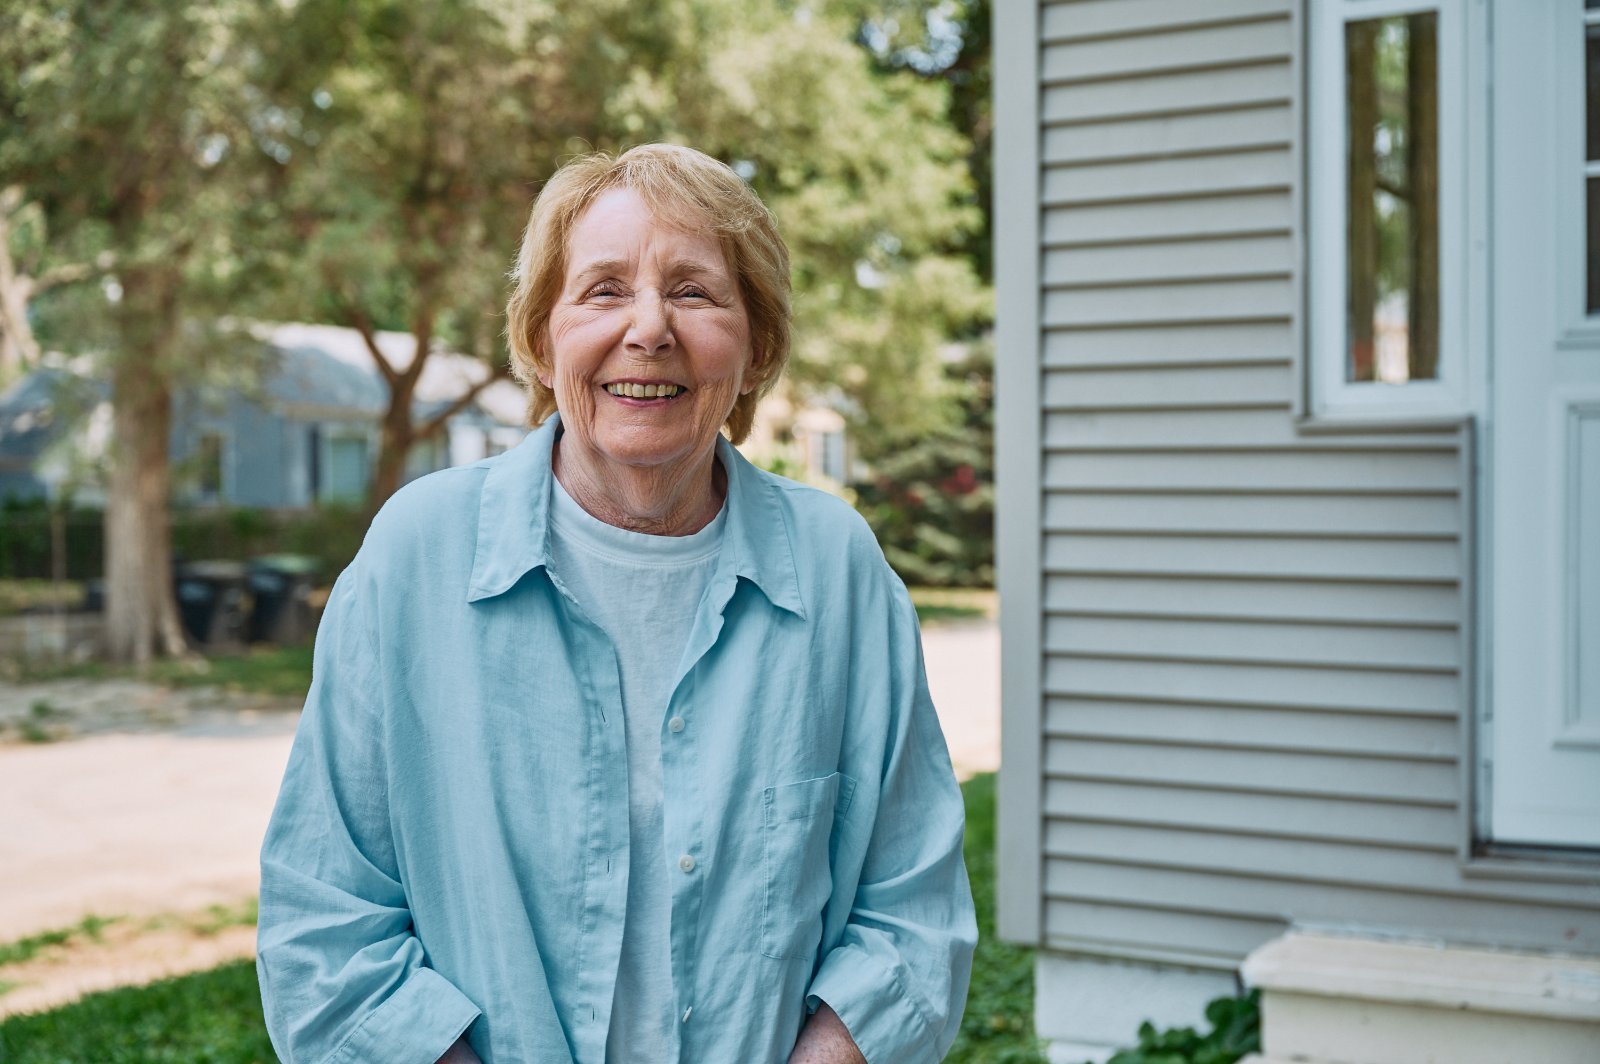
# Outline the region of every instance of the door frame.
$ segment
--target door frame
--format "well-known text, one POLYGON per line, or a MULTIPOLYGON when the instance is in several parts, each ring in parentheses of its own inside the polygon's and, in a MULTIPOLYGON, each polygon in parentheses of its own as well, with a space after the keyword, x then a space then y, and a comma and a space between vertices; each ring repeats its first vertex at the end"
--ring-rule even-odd
MULTIPOLYGON (((1493 832, 1494 759, 1493 754, 1496 606, 1494 592, 1497 409, 1494 385, 1496 364, 1495 269, 1501 267, 1494 244, 1495 73, 1506 59, 1496 47, 1494 14, 1506 14, 1507 0, 1480 0, 1471 7, 1480 24, 1468 26, 1468 112, 1482 117, 1469 123, 1468 167, 1470 243, 1477 268, 1469 270, 1469 297, 1478 317, 1472 325, 1484 357, 1475 360, 1482 402, 1462 433, 1464 537, 1463 613, 1466 624, 1463 689, 1471 704, 1464 721, 1462 869, 1463 875, 1592 883, 1600 866, 1600 849, 1555 847, 1495 840, 1493 832)), ((1550 249, 1557 280, 1548 310, 1552 317, 1550 337, 1556 349, 1600 347, 1600 317, 1573 316, 1567 305, 1576 269, 1565 261, 1582 242, 1576 227, 1560 226, 1550 249)), ((1563 19, 1556 17, 1546 47, 1559 104, 1555 114, 1556 129, 1581 128, 1582 109, 1564 94, 1583 79, 1582 63, 1556 63, 1554 57, 1565 44, 1563 19)), ((1584 215, 1580 188, 1552 199, 1557 216, 1584 215)), ((1581 0, 1545 0, 1549 3, 1577 8, 1581 19, 1581 0)), ((1575 139, 1569 151, 1581 165, 1581 148, 1575 139)), ((1564 159, 1569 146, 1556 145, 1564 159)))

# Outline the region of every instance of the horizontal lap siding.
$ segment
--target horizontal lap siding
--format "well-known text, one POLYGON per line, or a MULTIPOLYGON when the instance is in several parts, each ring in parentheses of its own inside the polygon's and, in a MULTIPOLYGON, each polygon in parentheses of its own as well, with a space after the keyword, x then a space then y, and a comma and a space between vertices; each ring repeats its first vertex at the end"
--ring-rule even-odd
POLYGON ((1454 434, 1414 433, 1320 436, 1299 433, 1292 422, 1296 240, 1293 24, 1288 0, 1079 0, 1043 6, 1041 225, 1045 940, 1059 949, 1230 966, 1293 920, 1502 932, 1509 942, 1558 932, 1560 888, 1462 882, 1456 865, 1464 688, 1462 479, 1454 434))

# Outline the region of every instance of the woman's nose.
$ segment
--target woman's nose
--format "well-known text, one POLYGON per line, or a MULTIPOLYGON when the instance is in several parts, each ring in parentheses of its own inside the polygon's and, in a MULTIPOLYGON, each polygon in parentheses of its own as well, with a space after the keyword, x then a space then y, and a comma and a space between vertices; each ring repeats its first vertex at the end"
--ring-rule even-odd
POLYGON ((670 351, 675 342, 670 317, 670 309, 665 299, 649 293, 641 293, 634 303, 634 313, 624 340, 626 347, 644 356, 660 355, 670 351))

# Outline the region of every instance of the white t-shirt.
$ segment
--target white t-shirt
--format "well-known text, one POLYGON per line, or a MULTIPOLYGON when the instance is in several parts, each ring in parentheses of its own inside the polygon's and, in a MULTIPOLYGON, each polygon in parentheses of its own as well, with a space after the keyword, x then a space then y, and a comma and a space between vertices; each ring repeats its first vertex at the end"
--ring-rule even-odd
POLYGON ((721 551, 726 507, 702 530, 686 537, 647 535, 608 525, 582 510, 553 476, 550 540, 552 568, 588 617, 607 633, 618 655, 625 724, 629 790, 630 864, 620 964, 607 1042, 607 1064, 676 1059, 677 1030, 670 958, 670 873, 663 835, 660 752, 665 711, 697 609, 721 551))

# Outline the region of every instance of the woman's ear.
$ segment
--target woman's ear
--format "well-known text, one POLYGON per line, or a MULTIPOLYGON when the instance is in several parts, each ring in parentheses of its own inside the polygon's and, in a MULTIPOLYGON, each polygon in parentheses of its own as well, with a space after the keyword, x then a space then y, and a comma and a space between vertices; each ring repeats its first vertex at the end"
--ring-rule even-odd
POLYGON ((553 391, 552 376, 546 349, 544 345, 537 345, 531 353, 535 379, 546 389, 553 391))
POLYGON ((740 395, 747 395, 758 388, 763 382, 763 361, 760 351, 752 345, 751 353, 741 382, 740 395))

